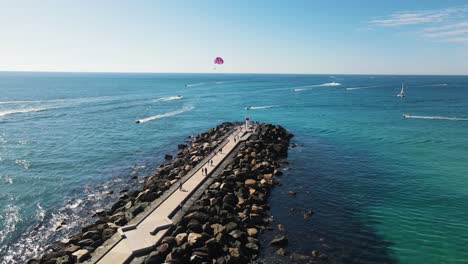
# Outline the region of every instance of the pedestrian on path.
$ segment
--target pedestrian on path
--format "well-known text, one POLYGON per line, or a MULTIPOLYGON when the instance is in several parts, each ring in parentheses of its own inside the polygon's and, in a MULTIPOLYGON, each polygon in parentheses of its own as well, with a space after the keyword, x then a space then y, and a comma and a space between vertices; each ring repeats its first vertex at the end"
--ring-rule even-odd
POLYGON ((211 166, 213 166, 213 160, 210 160, 211 166))
POLYGON ((179 184, 179 190, 182 190, 182 184, 183 186, 182 180, 179 184))
POLYGON ((205 174, 207 177, 208 173, 207 168, 205 168, 205 174))
POLYGON ((219 152, 222 153, 222 148, 220 148, 219 152))

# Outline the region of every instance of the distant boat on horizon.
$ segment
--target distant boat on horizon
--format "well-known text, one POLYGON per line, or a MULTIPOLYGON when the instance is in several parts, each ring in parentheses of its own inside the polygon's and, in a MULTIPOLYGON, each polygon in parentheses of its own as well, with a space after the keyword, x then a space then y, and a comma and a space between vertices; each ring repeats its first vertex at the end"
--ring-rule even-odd
POLYGON ((404 85, 402 82, 402 85, 401 90, 399 94, 397 94, 397 97, 405 97, 404 90, 404 85))

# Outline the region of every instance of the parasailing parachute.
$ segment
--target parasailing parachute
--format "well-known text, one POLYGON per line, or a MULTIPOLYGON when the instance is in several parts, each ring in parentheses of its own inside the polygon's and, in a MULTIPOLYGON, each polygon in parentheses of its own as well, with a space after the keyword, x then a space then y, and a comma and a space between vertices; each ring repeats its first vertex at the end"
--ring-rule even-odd
POLYGON ((220 57, 216 57, 214 60, 214 64, 220 65, 224 64, 224 60, 220 57))

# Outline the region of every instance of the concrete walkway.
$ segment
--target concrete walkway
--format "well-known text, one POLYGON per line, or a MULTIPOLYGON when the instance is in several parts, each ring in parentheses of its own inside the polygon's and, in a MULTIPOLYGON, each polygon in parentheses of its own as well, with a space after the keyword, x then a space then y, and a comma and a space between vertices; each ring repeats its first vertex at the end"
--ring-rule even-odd
POLYGON ((189 172, 194 174, 184 181, 181 187, 174 190, 167 190, 172 192, 163 202, 136 224, 124 226, 118 229, 119 240, 99 258, 91 261, 92 263, 109 264, 128 263, 137 255, 151 251, 167 233, 172 224, 171 218, 192 195, 207 177, 203 171, 206 167, 209 176, 240 142, 249 138, 251 133, 242 126, 236 129, 214 152, 204 159, 201 167, 194 168, 195 172, 189 172))

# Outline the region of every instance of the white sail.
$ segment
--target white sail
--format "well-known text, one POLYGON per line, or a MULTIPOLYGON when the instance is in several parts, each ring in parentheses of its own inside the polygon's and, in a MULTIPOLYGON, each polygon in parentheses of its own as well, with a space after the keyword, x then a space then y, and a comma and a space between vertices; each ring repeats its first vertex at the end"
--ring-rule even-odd
POLYGON ((396 96, 400 97, 404 97, 405 96, 404 91, 404 86, 402 83, 402 87, 400 93, 396 96))

